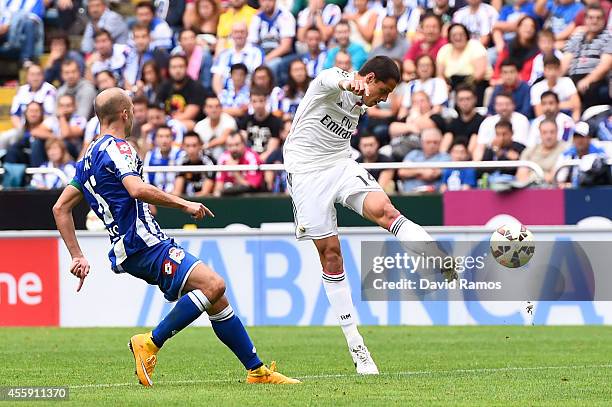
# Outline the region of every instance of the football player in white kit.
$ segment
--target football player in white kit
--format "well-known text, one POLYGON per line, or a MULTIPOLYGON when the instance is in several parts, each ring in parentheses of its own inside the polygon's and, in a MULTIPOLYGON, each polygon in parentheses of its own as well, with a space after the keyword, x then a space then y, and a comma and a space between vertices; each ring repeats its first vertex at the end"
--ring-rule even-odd
MULTIPOLYGON (((338 68, 325 69, 312 81, 296 112, 291 129, 284 146, 284 162, 288 177, 289 191, 293 201, 297 240, 313 240, 320 256, 323 284, 330 304, 344 332, 358 374, 378 374, 378 370, 358 330, 349 284, 345 276, 337 227, 335 203, 340 203, 394 234, 402 243, 403 247, 414 251, 415 247, 410 247, 410 242, 420 242, 419 251, 436 254, 440 253, 437 245, 432 238, 423 228, 404 217, 393 205, 374 177, 352 159, 350 152, 350 138, 355 132, 360 117, 367 108, 387 99, 400 80, 400 72, 393 60, 384 56, 377 56, 367 61, 358 72, 345 72, 338 68)), ((445 278, 457 278, 453 270, 441 270, 445 278)))

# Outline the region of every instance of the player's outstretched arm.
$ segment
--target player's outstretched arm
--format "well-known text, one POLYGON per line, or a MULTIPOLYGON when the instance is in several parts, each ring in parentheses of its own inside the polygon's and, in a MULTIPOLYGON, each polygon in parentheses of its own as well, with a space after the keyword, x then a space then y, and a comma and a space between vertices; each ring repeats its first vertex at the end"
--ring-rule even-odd
POLYGON ((202 219, 207 215, 215 217, 213 213, 201 203, 188 201, 177 196, 169 194, 152 185, 145 183, 140 177, 131 175, 123 178, 122 182, 131 197, 150 204, 179 209, 197 219, 202 219))
POLYGON ((57 228, 72 258, 72 263, 70 268, 70 272, 79 278, 80 282, 77 291, 80 291, 86 276, 88 275, 90 267, 82 252, 77 240, 72 212, 73 208, 83 199, 83 195, 79 189, 72 185, 68 185, 64 190, 53 207, 53 213, 57 228))

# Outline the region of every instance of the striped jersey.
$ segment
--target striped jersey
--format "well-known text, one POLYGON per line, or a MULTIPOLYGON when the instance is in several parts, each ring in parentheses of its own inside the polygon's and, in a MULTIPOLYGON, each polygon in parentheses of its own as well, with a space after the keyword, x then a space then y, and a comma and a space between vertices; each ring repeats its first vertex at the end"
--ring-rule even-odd
POLYGON ((168 239, 152 216, 148 204, 131 197, 122 183, 123 178, 130 176, 137 176, 142 179, 142 162, 135 151, 127 141, 107 134, 93 141, 82 159, 77 164, 75 177, 70 184, 81 190, 87 202, 99 218, 103 221, 108 232, 112 245, 109 255, 113 270, 121 269, 116 267, 131 255, 168 239))
MULTIPOLYGON (((184 154, 183 150, 176 146, 172 146, 170 150, 166 155, 162 153, 159 147, 156 147, 151 150, 145 155, 144 164, 146 166, 172 166, 177 165, 184 154)), ((172 172, 148 172, 146 181, 168 193, 173 192, 175 178, 176 174, 172 172)))

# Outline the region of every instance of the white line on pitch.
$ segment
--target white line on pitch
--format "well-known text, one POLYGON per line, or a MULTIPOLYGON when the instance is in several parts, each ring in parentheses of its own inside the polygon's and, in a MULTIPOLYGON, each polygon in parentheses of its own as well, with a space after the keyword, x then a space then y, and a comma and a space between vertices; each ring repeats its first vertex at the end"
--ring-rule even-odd
MULTIPOLYGON (((576 370, 579 369, 602 368, 612 368, 612 364, 603 364, 599 365, 581 365, 557 366, 510 367, 490 368, 459 369, 443 370, 384 372, 380 373, 380 376, 407 376, 424 375, 474 373, 487 373, 517 371, 557 370, 568 369, 576 370)), ((211 379, 207 380, 184 380, 156 381, 155 383, 161 385, 199 384, 212 383, 223 383, 238 382, 238 379, 211 379)), ((123 387, 130 386, 138 386, 134 381, 127 383, 121 383, 91 384, 68 386, 72 389, 95 388, 123 387)), ((357 378, 362 376, 355 374, 323 374, 321 375, 313 375, 299 376, 296 378, 303 379, 346 378, 357 378)))

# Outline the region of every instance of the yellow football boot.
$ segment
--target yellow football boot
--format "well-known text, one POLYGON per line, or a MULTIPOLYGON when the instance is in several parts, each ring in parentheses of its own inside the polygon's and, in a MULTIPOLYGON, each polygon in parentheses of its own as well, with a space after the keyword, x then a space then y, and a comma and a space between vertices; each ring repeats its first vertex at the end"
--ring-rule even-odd
POLYGON ((248 370, 247 379, 246 378, 247 383, 277 384, 297 384, 302 382, 299 380, 287 377, 280 373, 276 372, 276 362, 272 361, 269 368, 268 366, 264 365, 256 369, 248 370))
POLYGON ((149 333, 135 335, 131 338, 128 345, 134 357, 136 370, 135 372, 141 384, 147 387, 152 386, 153 384, 151 377, 157 361, 157 357, 156 355, 159 349, 153 342, 151 338, 152 332, 147 332, 149 333))

